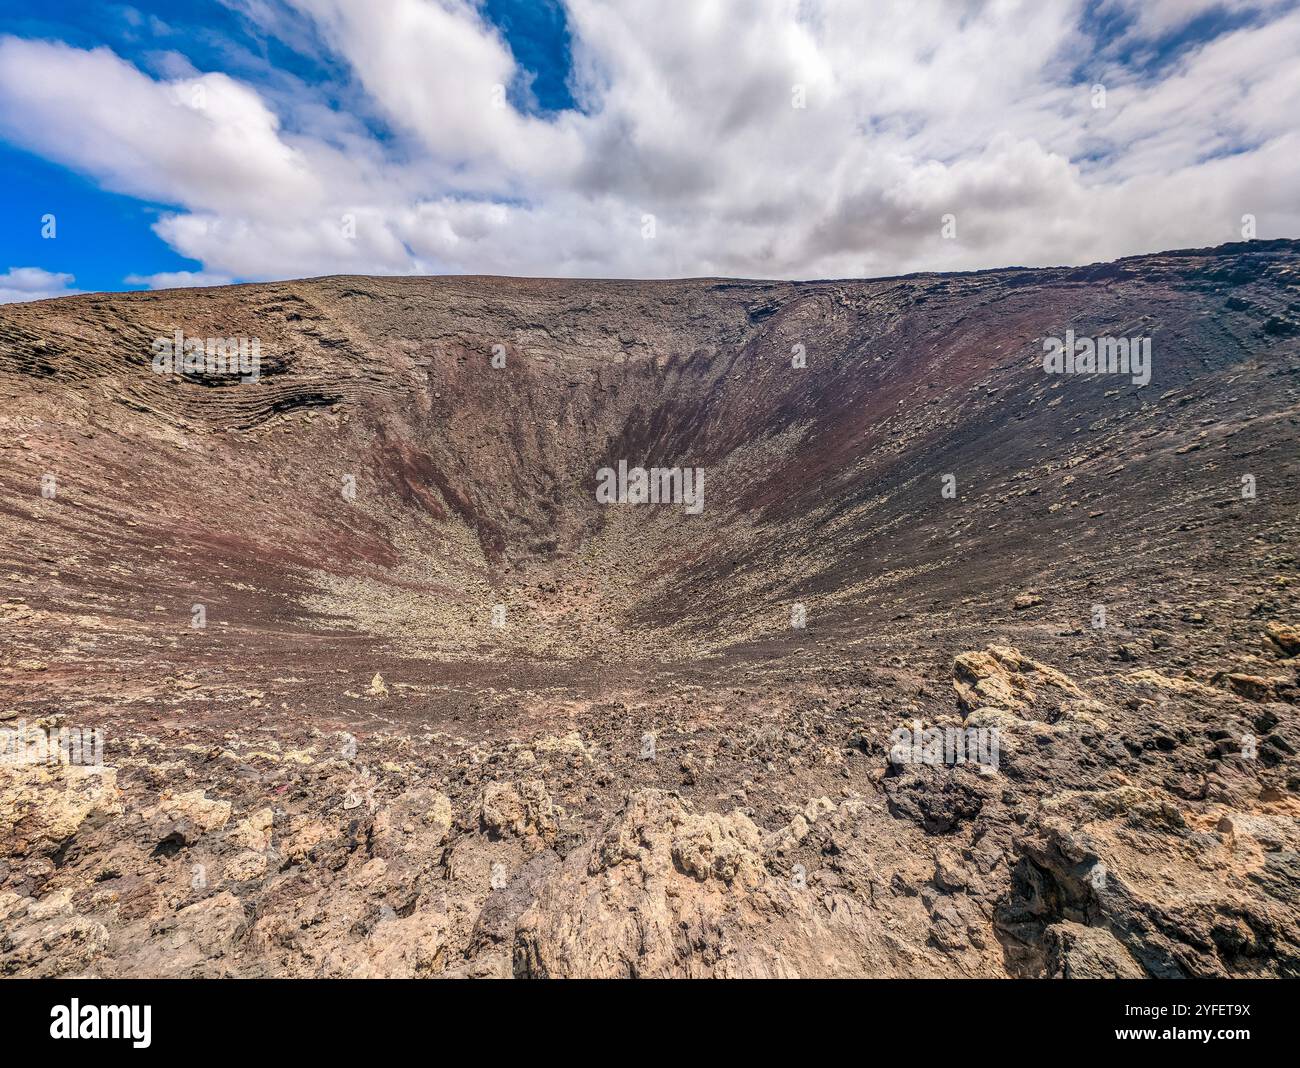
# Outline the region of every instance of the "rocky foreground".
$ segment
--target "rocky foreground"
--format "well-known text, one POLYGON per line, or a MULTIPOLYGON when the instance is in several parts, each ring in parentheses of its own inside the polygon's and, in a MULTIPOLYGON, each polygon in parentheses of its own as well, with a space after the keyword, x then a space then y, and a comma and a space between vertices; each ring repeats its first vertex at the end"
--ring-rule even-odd
POLYGON ((1275 241, 1067 269, 832 283, 629 283, 345 279, 70 299, 0 309, 0 576, 0 729, 32 739, 65 729, 102 730, 103 765, 0 761, 0 974, 8 976, 1035 976, 1080 977, 1300 975, 1300 610, 1295 549, 1300 488, 1300 248, 1275 241), (699 464, 708 472, 705 510, 600 507, 592 491, 595 469, 618 460, 699 464), (1153 337, 1153 381, 1042 374, 1040 338, 1068 327, 1153 337), (192 334, 259 334, 265 361, 257 384, 153 373, 149 340, 180 326, 192 334), (980 740, 978 759, 943 753, 953 736, 980 740))
POLYGON ((1300 967, 1295 680, 1300 631, 1272 626, 1257 671, 1211 681, 1142 668, 1115 674, 1102 702, 1050 667, 1002 646, 960 656, 955 670, 965 726, 1003 726, 999 768, 891 763, 869 721, 877 702, 831 703, 720 730, 693 717, 664 727, 654 762, 632 754, 613 707, 608 728, 476 745, 454 735, 375 729, 357 751, 350 736, 294 727, 193 735, 178 721, 136 734, 108 768, 36 767, 5 772, 0 807, 5 849, 1 965, 9 975, 610 976, 982 976, 1016 974, 1074 977, 1296 974, 1300 967), (743 769, 781 785, 756 792, 785 799, 757 822, 743 769), (695 786, 735 782, 731 807, 689 800, 695 786), (815 775, 825 792, 804 798, 798 784, 815 775), (1243 757, 1241 739, 1258 738, 1255 755, 1243 757))

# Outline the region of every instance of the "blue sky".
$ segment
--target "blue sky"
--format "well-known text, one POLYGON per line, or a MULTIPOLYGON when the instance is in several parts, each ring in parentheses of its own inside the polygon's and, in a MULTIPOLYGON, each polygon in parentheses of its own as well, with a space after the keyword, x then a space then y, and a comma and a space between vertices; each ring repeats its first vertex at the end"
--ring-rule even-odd
POLYGON ((5 176, 0 301, 55 294, 336 273, 479 273, 653 277, 708 274, 805 277, 1070 262, 1240 239, 1248 223, 1260 237, 1297 236, 1300 17, 1291 1, 1083 0, 1005 5, 920 0, 869 5, 811 0, 622 0, 250 0, 122 5, 55 0, 40 7, 0 0, 0 160, 5 176), (45 214, 56 216, 55 239, 41 237, 45 214))
MULTIPOLYGON (((21 265, 74 275, 76 288, 93 291, 148 288, 144 282, 128 283, 126 278, 181 271, 201 272, 204 264, 179 254, 153 232, 152 225, 162 212, 180 205, 148 201, 102 189, 92 178, 0 140, 0 173, 4 173, 6 222, 0 242, 0 267, 21 265), (42 238, 45 214, 55 213, 56 239, 42 238)), ((348 106, 347 93, 337 89, 349 80, 346 66, 333 60, 320 42, 303 35, 301 51, 276 39, 236 9, 213 1, 124 5, 75 0, 49 0, 36 12, 26 0, 0 0, 0 32, 38 40, 55 40, 85 48, 105 46, 151 73, 164 74, 169 67, 158 53, 176 48, 198 69, 220 71, 259 82, 265 78, 267 63, 308 83, 337 107, 348 106)), ((556 0, 490 0, 481 7, 485 18, 501 32, 519 63, 520 78, 508 88, 509 100, 518 107, 542 114, 575 107, 567 86, 571 50, 563 7, 556 0)), ((369 119, 375 137, 386 136, 382 115, 369 119)))

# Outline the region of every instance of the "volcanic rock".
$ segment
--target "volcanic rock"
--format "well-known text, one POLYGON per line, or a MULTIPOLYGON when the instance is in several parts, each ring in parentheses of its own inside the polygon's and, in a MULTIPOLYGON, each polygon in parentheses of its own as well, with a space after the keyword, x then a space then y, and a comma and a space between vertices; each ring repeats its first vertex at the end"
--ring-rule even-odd
POLYGON ((1274 328, 1294 318, 1300 243, 1257 241, 1129 258, 1116 265, 802 282, 341 277, 0 305, 0 945, 0 974, 20 976, 1294 976, 1300 973, 1300 695, 1295 507, 1300 497, 1300 334, 1274 328), (1064 332, 1151 339, 1151 379, 1044 371, 1044 340, 1064 332), (258 380, 153 372, 151 341, 185 335, 260 339, 258 380), (621 469, 658 472, 659 504, 599 500, 596 489, 621 469), (19 727, 53 743, 36 763, 12 744, 19 727), (62 743, 102 730, 102 765, 62 743), (953 756, 956 738, 983 744, 986 763, 953 756), (672 499, 689 470, 700 500, 672 499))

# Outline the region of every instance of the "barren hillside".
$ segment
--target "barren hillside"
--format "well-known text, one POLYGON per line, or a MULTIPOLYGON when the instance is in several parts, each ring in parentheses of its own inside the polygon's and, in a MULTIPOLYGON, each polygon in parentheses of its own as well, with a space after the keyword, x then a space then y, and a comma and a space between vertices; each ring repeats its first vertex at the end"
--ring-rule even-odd
POLYGON ((0 729, 102 728, 104 765, 0 764, 0 975, 830 975, 1300 975, 1300 736, 1296 536, 1300 489, 1300 242, 1269 241, 1147 256, 1086 267, 802 283, 342 277, 192 290, 86 296, 0 307, 0 729), (1044 337, 1149 337, 1151 376, 1044 373, 1044 337), (703 471, 701 505, 601 503, 598 472, 620 466, 703 471), (228 373, 155 371, 156 340, 256 338, 261 356, 255 382, 228 373), (940 728, 996 738, 996 762, 897 759, 897 731, 940 728))

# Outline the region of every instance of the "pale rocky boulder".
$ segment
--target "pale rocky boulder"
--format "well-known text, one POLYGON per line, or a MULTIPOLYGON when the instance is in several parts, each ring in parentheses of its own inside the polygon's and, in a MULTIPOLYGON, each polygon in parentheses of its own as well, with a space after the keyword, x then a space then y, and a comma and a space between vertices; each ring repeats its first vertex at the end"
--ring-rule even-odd
POLYGON ((1267 623, 1266 632, 1266 637, 1273 647, 1282 655, 1289 657, 1300 656, 1300 626, 1276 621, 1267 623))
POLYGON ((264 851, 270 848, 272 840, 273 812, 270 808, 264 808, 255 812, 237 824, 231 832, 231 839, 233 843, 247 850, 256 851, 264 851))
POLYGON ((434 909, 424 909, 408 917, 389 917, 376 924, 369 937, 359 944, 349 947, 333 964, 333 969, 350 978, 422 978, 439 974, 444 968, 447 951, 448 923, 444 914, 434 909))
MULTIPOLYGON (((793 880, 769 871, 761 831, 744 813, 699 812, 676 795, 649 788, 629 794, 621 811, 585 846, 571 852, 557 870, 543 880, 533 904, 521 916, 514 936, 514 974, 531 977, 790 977, 906 974, 943 975, 944 962, 925 945, 928 932, 918 903, 913 903, 919 922, 914 930, 885 928, 878 911, 856 894, 793 880)), ((841 834, 862 814, 855 808, 840 821, 841 834)), ((818 827, 837 818, 819 812, 818 827)))
POLYGON ((374 822, 375 851, 381 856, 393 856, 428 853, 442 846, 449 838, 453 822, 453 813, 450 799, 440 791, 418 787, 404 792, 377 813, 374 822))
POLYGON ((247 918, 242 902, 232 892, 221 892, 181 909, 158 930, 154 953, 145 953, 134 960, 136 974, 164 978, 217 977, 233 973, 233 958, 246 929, 247 918))
POLYGON ((164 792, 157 804, 143 811, 144 818, 148 821, 187 827, 199 835, 210 833, 224 828, 228 822, 231 814, 231 804, 227 801, 208 798, 204 790, 198 789, 181 793, 164 792))
POLYGON ((233 882, 240 882, 261 877, 267 871, 268 863, 267 856, 263 851, 247 850, 238 854, 225 864, 224 871, 225 878, 233 882))
POLYGON ((113 768, 72 765, 30 765, 0 768, 0 856, 21 856, 38 851, 50 851, 73 835, 93 812, 117 816, 123 810, 113 768))
POLYGON ((1062 701, 1086 699, 1087 695, 1063 673, 1047 665, 1024 656, 1014 647, 990 645, 985 650, 961 653, 953 660, 954 687, 959 705, 964 712, 971 712, 987 705, 1017 713, 1028 718, 1043 718, 1031 716, 1037 706, 1055 702, 1058 708, 1062 701))
POLYGON ((1052 978, 1095 979, 1117 978, 1132 979, 1146 978, 1146 973, 1114 935, 1103 928, 1086 926, 1070 921, 1063 921, 1049 927, 1046 932, 1048 948, 1047 974, 1052 978))
POLYGON ((0 976, 33 977, 94 975, 94 963, 101 957, 109 943, 109 931, 98 919, 78 913, 71 903, 71 890, 60 890, 39 899, 24 898, 12 893, 0 893, 0 976))
POLYGON ((553 805, 545 786, 540 780, 524 780, 517 784, 491 782, 485 787, 481 803, 481 824, 488 832, 498 837, 510 834, 524 839, 526 845, 537 847, 554 842, 557 832, 557 827, 553 805))
POLYGON ((1017 840, 1024 858, 1013 896, 1003 908, 1003 929, 1015 939, 1029 934, 1050 952, 1055 944, 1046 930, 1035 934, 1035 923, 1048 927, 1063 920, 1109 930, 1146 974, 1159 978, 1231 975, 1253 970, 1262 975, 1300 975, 1300 902, 1294 813, 1290 802, 1254 803, 1253 811, 1201 812, 1158 788, 1132 785, 1104 791, 1068 792, 1045 800, 1017 840))

